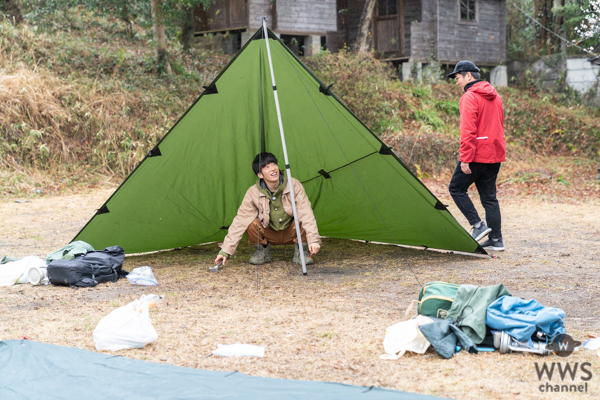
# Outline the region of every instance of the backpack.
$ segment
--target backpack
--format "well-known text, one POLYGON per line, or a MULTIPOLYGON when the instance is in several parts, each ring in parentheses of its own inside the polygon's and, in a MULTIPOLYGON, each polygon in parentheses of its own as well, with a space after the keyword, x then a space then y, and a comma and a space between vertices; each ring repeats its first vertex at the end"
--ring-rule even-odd
POLYGON ((48 277, 51 283, 55 285, 63 285, 83 287, 93 287, 100 283, 109 282, 115 282, 121 277, 127 275, 126 271, 122 270, 125 252, 120 246, 111 246, 102 251, 91 251, 72 260, 56 260, 50 263, 47 268, 48 277))
POLYGON ((448 311, 451 307, 458 289, 461 285, 443 282, 431 282, 423 285, 419 293, 418 314, 426 316, 441 318, 445 318, 448 311))

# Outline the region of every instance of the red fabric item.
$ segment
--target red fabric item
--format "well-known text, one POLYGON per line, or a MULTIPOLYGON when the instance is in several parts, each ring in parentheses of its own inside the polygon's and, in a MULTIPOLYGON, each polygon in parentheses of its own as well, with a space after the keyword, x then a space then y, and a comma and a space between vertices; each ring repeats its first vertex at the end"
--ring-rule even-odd
POLYGON ((495 88, 485 81, 481 81, 470 87, 460 100, 460 161, 467 163, 475 162, 482 163, 496 163, 505 161, 506 146, 505 144, 503 103, 495 88))

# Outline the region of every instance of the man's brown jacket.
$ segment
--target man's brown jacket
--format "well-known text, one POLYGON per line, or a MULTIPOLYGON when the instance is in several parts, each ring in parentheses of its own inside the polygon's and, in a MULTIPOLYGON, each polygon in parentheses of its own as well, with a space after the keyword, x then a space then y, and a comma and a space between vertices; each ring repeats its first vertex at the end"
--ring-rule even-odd
MULTIPOLYGON (((269 198, 259 190, 259 180, 257 183, 249 188, 238 210, 237 214, 229 228, 228 233, 221 246, 221 250, 229 255, 233 255, 236 251, 237 246, 241 240, 244 233, 252 222, 258 217, 261 224, 266 228, 269 226, 270 202, 269 198)), ((311 204, 301 183, 293 177, 292 179, 299 221, 306 233, 308 244, 315 243, 321 243, 320 237, 311 204)), ((285 212, 289 215, 293 217, 293 212, 289 187, 286 179, 285 188, 282 194, 282 201, 285 212)))

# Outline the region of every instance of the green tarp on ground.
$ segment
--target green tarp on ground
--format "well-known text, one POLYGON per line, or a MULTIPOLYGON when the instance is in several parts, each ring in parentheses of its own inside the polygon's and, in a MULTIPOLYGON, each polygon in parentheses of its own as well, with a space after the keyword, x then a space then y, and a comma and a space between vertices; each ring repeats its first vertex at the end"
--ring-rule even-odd
POLYGON ((241 399, 247 400, 292 399, 310 400, 357 399, 433 400, 437 397, 377 388, 370 388, 333 383, 254 377, 235 372, 209 371, 148 362, 107 354, 100 354, 79 349, 40 343, 26 340, 0 341, 0 400, 82 399, 89 400, 111 399, 141 400, 145 399, 162 400, 241 399))
MULTIPOLYGON (((73 240, 83 240, 97 249, 119 244, 128 253, 147 252, 223 240, 246 191, 256 180, 251 167, 252 160, 262 149, 277 155, 283 170, 284 159, 265 40, 260 29, 157 145, 73 240)), ((321 235, 334 238, 367 240, 465 252, 486 253, 436 198, 375 135, 371 133, 335 95, 269 31, 273 67, 292 175, 302 182, 311 201, 321 235)))

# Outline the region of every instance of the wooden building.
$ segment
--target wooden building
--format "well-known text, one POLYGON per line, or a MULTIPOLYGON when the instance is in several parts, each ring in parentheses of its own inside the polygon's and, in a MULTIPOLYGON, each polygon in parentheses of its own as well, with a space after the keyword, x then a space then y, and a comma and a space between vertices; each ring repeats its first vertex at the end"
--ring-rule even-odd
POLYGON ((229 33, 231 38, 238 41, 237 46, 233 46, 235 52, 261 25, 263 16, 267 18, 267 26, 281 36, 285 43, 299 55, 309 55, 319 51, 322 46, 326 46, 326 38, 328 32, 337 30, 337 7, 336 0, 281 0, 277 1, 267 0, 216 0, 209 9, 196 8, 195 13, 195 31, 197 36, 209 33, 229 33))
MULTIPOLYGON (((371 45, 385 59, 407 60, 412 59, 425 63, 432 60, 451 65, 461 60, 468 59, 479 65, 494 66, 504 62, 506 58, 505 9, 506 0, 378 0, 371 23, 371 45)), ((365 0, 338 0, 338 37, 335 43, 335 47, 355 43, 359 22, 364 6, 365 0)), ((334 48, 333 41, 329 47, 334 48)))
MULTIPOLYGON (((506 60, 505 15, 506 0, 377 0, 369 28, 369 40, 378 57, 399 64, 405 62, 417 62, 421 65, 434 62, 451 67, 461 60, 468 59, 481 66, 498 66, 506 60)), ((234 42, 229 52, 235 52, 261 25, 262 16, 268 17, 268 26, 279 35, 290 48, 300 55, 311 55, 323 47, 335 52, 343 47, 352 48, 356 40, 366 0, 217 0, 208 10, 196 9, 196 35, 210 33, 227 32, 234 42)))

